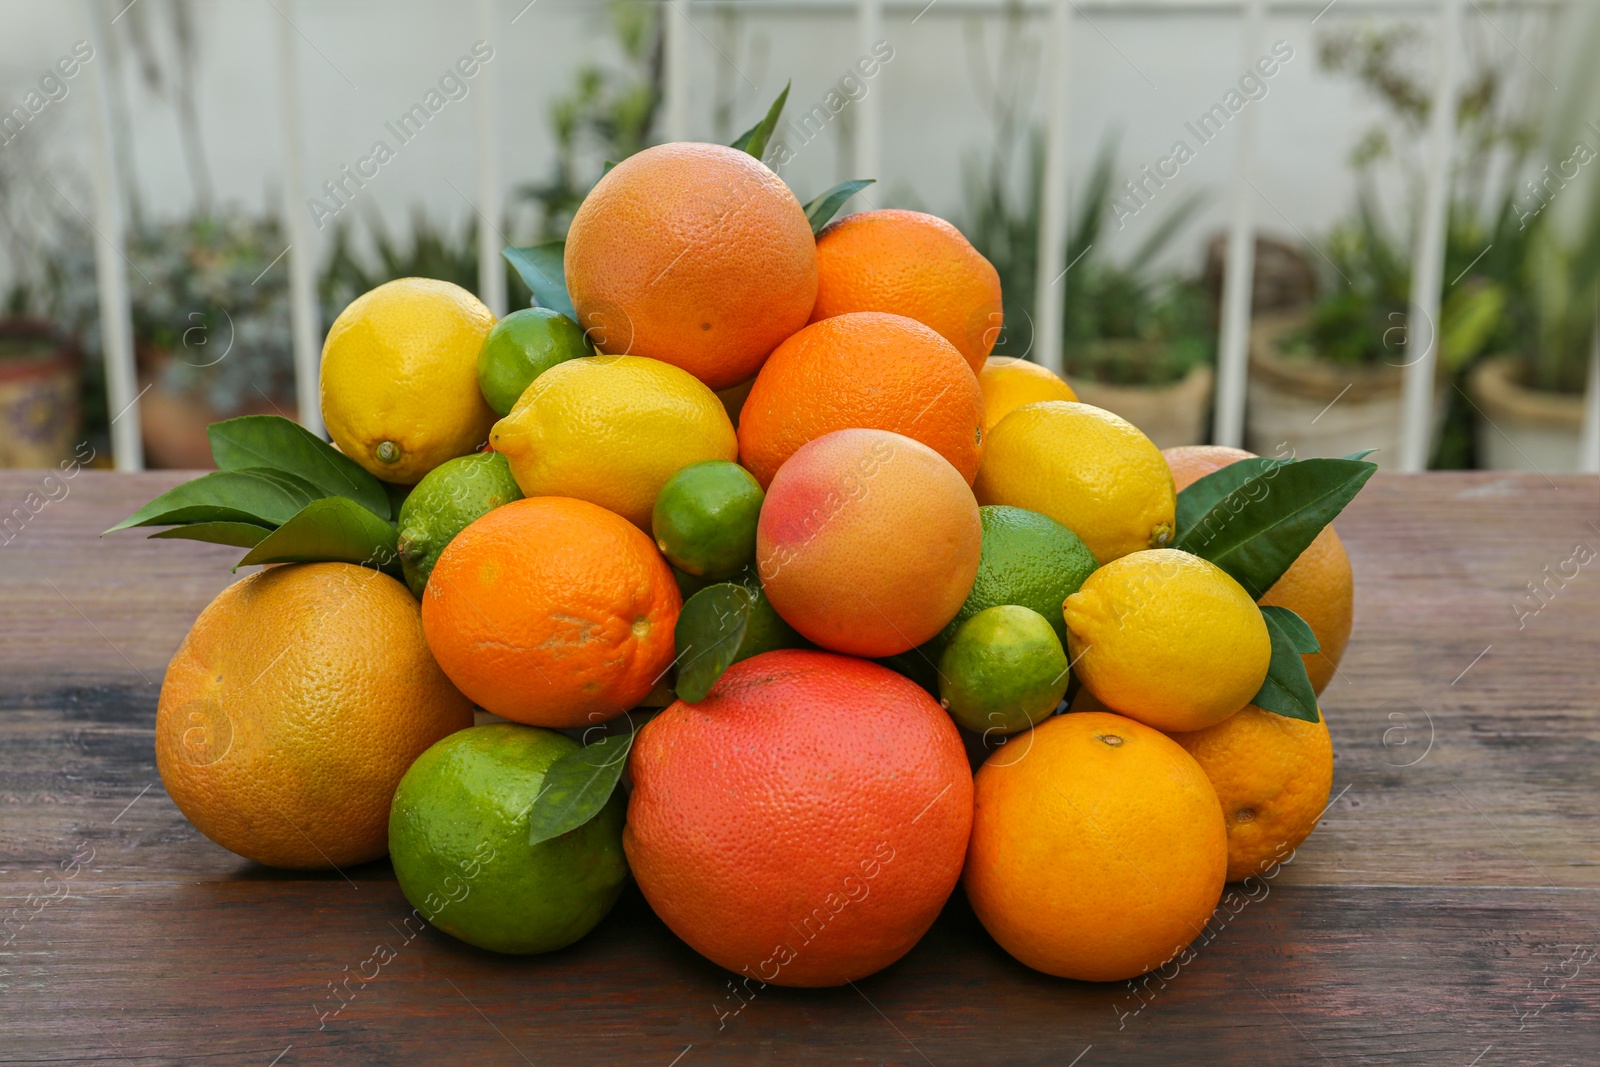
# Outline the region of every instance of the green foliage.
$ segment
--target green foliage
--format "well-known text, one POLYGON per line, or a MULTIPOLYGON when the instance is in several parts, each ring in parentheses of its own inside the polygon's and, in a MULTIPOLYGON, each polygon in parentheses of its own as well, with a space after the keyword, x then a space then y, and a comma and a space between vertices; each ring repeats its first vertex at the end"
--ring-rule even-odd
MULTIPOLYGON (((407 277, 426 277, 452 282, 470 291, 479 292, 478 216, 470 212, 456 231, 442 226, 419 209, 412 211, 410 225, 403 236, 394 235, 376 214, 369 215, 364 225, 370 253, 362 252, 355 225, 341 218, 334 225, 328 259, 320 275, 318 285, 323 324, 330 324, 343 308, 360 295, 390 280, 407 277)), ((514 308, 528 306, 532 296, 519 275, 506 264, 508 304, 514 308)))
POLYGON ((803 206, 813 233, 817 234, 828 224, 847 201, 858 192, 874 183, 875 179, 857 179, 840 182, 803 206))
POLYGON ((1265 711, 1313 723, 1319 718, 1315 693, 1301 655, 1316 651, 1318 647, 1308 625, 1289 609, 1264 606, 1261 611, 1270 638, 1271 654, 1267 675, 1262 685, 1250 702, 1265 711))
POLYGON ((220 469, 182 484, 162 494, 105 533, 145 526, 171 526, 150 536, 157 538, 183 538, 250 549, 236 566, 297 561, 343 561, 398 573, 397 528, 392 519, 398 508, 384 484, 322 440, 287 419, 276 416, 249 416, 213 424, 208 430, 214 458, 220 469))
POLYGON ((579 68, 573 90, 555 99, 548 112, 555 143, 555 158, 548 178, 525 184, 514 191, 513 198, 536 206, 539 212, 538 237, 541 241, 564 237, 576 209, 611 161, 624 159, 649 145, 651 132, 662 98, 663 44, 658 5, 612 0, 604 6, 606 20, 621 49, 623 63, 618 67, 590 63, 579 68))
POLYGON ((1322 458, 1294 461, 1254 458, 1233 463, 1198 480, 1179 493, 1173 547, 1209 560, 1232 576, 1255 600, 1263 596, 1335 516, 1347 505, 1376 470, 1376 464, 1363 460, 1322 458))
POLYGON ((744 151, 759 160, 763 158, 766 148, 777 125, 792 86, 792 82, 787 82, 783 90, 775 99, 761 120, 733 141, 730 147, 744 151))
POLYGON ((633 742, 634 733, 606 735, 592 743, 555 761, 546 769, 541 789, 530 808, 530 847, 560 836, 585 824, 602 810, 617 788, 633 742))
MULTIPOLYGON (((1098 152, 1083 191, 1073 208, 1066 249, 1067 275, 1062 279, 1065 359, 1070 374, 1118 384, 1162 384, 1179 380, 1197 365, 1212 362, 1215 351, 1215 327, 1208 297, 1196 280, 1153 270, 1152 263, 1184 229, 1203 201, 1197 191, 1176 198, 1124 262, 1112 262, 1103 251, 1109 237, 1105 224, 1112 216, 1116 155, 1114 142, 1108 139, 1098 152)), ((962 230, 1000 273, 1006 326, 995 346, 996 355, 1024 355, 1033 345, 1034 295, 1043 172, 1042 141, 1036 131, 1027 139, 1025 188, 1015 197, 1007 180, 1016 146, 1004 142, 985 160, 968 159, 965 176, 967 203, 962 230)))

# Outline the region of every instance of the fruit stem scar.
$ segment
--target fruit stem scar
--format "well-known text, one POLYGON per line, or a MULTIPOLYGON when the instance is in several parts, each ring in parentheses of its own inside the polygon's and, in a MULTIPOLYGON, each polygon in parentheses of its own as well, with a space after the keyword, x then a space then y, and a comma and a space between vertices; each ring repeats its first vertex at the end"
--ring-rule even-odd
POLYGON ((393 441, 383 441, 376 447, 375 454, 379 461, 388 464, 399 461, 401 449, 393 441))
POLYGON ((1113 734, 1102 734, 1097 736, 1097 739, 1101 741, 1109 747, 1118 747, 1124 742, 1121 736, 1113 734))
POLYGON ((1159 548, 1165 546, 1170 540, 1173 532, 1171 523, 1161 523, 1154 526, 1148 544, 1153 548, 1159 548))

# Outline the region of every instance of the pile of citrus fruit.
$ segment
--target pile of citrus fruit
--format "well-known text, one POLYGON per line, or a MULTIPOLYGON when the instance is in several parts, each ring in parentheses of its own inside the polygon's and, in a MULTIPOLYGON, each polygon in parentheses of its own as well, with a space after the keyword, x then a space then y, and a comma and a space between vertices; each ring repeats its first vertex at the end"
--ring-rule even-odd
POLYGON ((509 250, 541 303, 500 320, 457 285, 411 277, 383 285, 349 304, 326 336, 321 403, 332 446, 284 420, 249 416, 212 427, 218 471, 171 490, 120 525, 248 548, 241 564, 272 564, 229 587, 201 615, 167 669, 156 724, 156 754, 169 795, 204 834, 243 857, 286 868, 342 867, 390 855, 401 889, 423 919, 472 944, 515 954, 557 950, 602 921, 631 875, 664 923, 709 960, 762 984, 839 985, 891 965, 919 941, 958 884, 994 939, 1025 965, 1072 979, 1123 980, 1165 963, 1201 933, 1228 881, 1262 874, 1307 838, 1329 798, 1333 752, 1314 694, 1330 679, 1351 630, 1351 568, 1329 522, 1372 472, 1363 459, 1269 460, 1215 447, 1161 452, 1127 420, 1077 401, 1066 381, 1030 362, 991 357, 1002 306, 997 273, 948 222, 914 211, 870 210, 827 224, 844 195, 802 204, 747 143, 738 147, 671 143, 639 152, 608 171, 577 212, 564 246, 509 250))

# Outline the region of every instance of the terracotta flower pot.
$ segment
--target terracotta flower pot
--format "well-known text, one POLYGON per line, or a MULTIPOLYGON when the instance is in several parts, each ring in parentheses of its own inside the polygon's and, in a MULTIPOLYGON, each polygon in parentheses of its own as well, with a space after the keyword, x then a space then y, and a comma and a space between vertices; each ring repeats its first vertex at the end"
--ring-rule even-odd
MULTIPOLYGON (((1302 356, 1285 355, 1279 346, 1284 337, 1305 327, 1309 317, 1305 311, 1259 316, 1251 326, 1247 399, 1246 448, 1263 456, 1293 455, 1300 458, 1346 455, 1366 449, 1379 450, 1370 458, 1381 465, 1391 465, 1397 460, 1401 435, 1401 396, 1404 368, 1387 364, 1351 367, 1302 356)), ((1430 452, 1436 445, 1445 420, 1445 383, 1439 383, 1434 397, 1430 452)))
POLYGON ((1501 471, 1534 470, 1550 473, 1577 471, 1584 402, 1583 395, 1534 390, 1522 384, 1523 376, 1518 356, 1507 354, 1485 359, 1474 368, 1469 377, 1469 391, 1477 410, 1475 435, 1480 462, 1488 469, 1501 471))
POLYGON ((76 348, 56 341, 50 323, 29 319, 0 320, 0 344, 15 353, 0 355, 0 467, 51 468, 71 455, 79 434, 80 366, 76 348))
MULTIPOLYGON (((1081 402, 1106 409, 1123 417, 1140 429, 1160 448, 1199 444, 1206 441, 1214 375, 1211 366, 1198 365, 1177 381, 1158 385, 1113 384, 1070 373, 1066 376, 1081 402)), ((1102 349, 1124 349, 1135 364, 1149 359, 1142 355, 1164 343, 1132 340, 1107 340, 1096 343, 1102 349)))
POLYGON ((290 402, 274 402, 264 397, 237 410, 224 412, 213 407, 200 392, 174 389, 168 385, 163 370, 174 355, 170 352, 146 349, 141 355, 140 389, 145 389, 139 407, 146 466, 155 469, 210 469, 215 466, 211 454, 207 428, 212 422, 249 414, 279 414, 291 419, 297 419, 296 407, 290 402))

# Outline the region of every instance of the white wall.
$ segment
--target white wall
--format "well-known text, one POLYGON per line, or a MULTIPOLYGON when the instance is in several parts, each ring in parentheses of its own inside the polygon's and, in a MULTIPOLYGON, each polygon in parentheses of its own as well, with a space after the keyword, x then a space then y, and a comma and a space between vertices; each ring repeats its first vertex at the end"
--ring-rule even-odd
MULTIPOLYGON (((307 181, 313 189, 383 138, 399 151, 360 195, 358 205, 400 223, 417 204, 438 218, 465 221, 474 191, 473 100, 449 104, 413 142, 401 148, 383 126, 419 99, 479 36, 472 3, 459 0, 301 0, 295 7, 307 181)), ((1034 2, 1024 46, 1004 49, 1001 7, 971 0, 938 0, 912 23, 921 4, 890 3, 883 30, 895 56, 867 86, 881 97, 884 119, 883 173, 867 202, 889 199, 960 217, 963 158, 990 147, 994 134, 979 70, 1019 77, 1037 115, 1039 6, 1034 2)), ((1121 129, 1125 172, 1165 155, 1189 122, 1234 84, 1245 65, 1237 44, 1237 11, 1221 4, 1122 4, 1080 2, 1072 53, 1072 154, 1082 171, 1107 129, 1121 129)), ((1345 0, 1311 25, 1318 3, 1277 6, 1269 19, 1268 41, 1287 40, 1295 52, 1259 102, 1260 140, 1258 220, 1266 230, 1315 236, 1349 208, 1353 186, 1346 160, 1356 138, 1380 113, 1355 87, 1318 72, 1315 55, 1318 30, 1372 17, 1373 4, 1345 0)), ((819 102, 859 55, 851 8, 829 0, 745 0, 694 5, 692 123, 699 138, 729 137, 756 119, 787 78, 793 77, 792 112, 819 102), (717 128, 713 113, 719 96, 733 100, 732 128, 717 128)), ((282 175, 275 43, 281 0, 198 0, 200 109, 207 157, 220 199, 261 207, 277 194, 282 175)), ((500 0, 489 41, 499 82, 501 156, 506 186, 546 174, 552 153, 546 106, 582 62, 615 55, 597 0, 500 0)), ((17 104, 47 66, 84 36, 76 0, 43 5, 29 0, 0 0, 0 111, 17 104)), ((190 209, 193 198, 172 110, 123 69, 120 90, 128 109, 139 184, 151 213, 170 216, 190 209)), ((52 173, 77 206, 88 211, 87 183, 81 178, 90 97, 79 78, 68 97, 39 114, 29 131, 55 157, 52 173)), ((1210 206, 1181 253, 1192 264, 1202 235, 1222 226, 1233 147, 1231 129, 1199 150, 1176 184, 1210 191, 1210 206)), ((849 172, 849 108, 820 138, 799 150, 784 174, 804 200, 849 172)), ((1531 14, 1473 5, 1468 18, 1526 44, 1531 14)), ((1160 204, 1127 225, 1126 239, 1160 212, 1160 204)))

